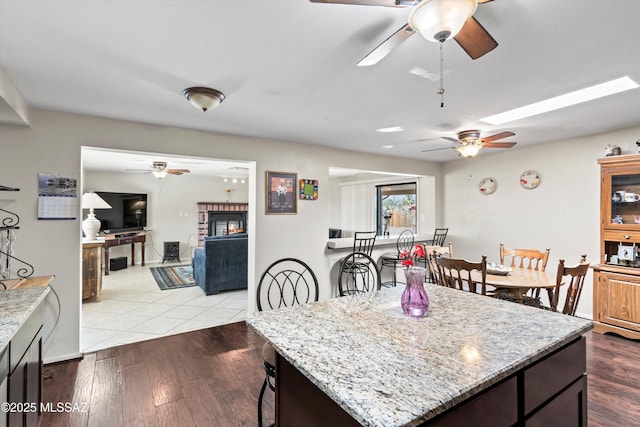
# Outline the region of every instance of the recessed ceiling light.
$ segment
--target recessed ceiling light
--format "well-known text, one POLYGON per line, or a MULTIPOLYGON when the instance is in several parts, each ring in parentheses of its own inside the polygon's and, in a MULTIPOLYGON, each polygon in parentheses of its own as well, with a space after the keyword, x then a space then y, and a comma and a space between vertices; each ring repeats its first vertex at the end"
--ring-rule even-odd
POLYGON ((382 145, 381 148, 386 149, 391 149, 395 146, 393 145, 382 145))
POLYGON ((377 132, 386 133, 401 132, 405 130, 400 126, 393 126, 395 127, 380 128, 375 131, 377 132))
POLYGON ((494 125, 498 125, 528 117, 574 105, 639 87, 639 85, 627 76, 586 88, 531 104, 488 117, 479 120, 494 125))

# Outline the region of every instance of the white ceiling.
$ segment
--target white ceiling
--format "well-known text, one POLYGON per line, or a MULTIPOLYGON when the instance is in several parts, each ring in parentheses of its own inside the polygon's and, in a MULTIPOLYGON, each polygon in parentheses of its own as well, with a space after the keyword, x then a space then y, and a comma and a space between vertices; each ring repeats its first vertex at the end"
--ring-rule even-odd
POLYGON ((132 0, 126 1, 0 0, 0 64, 31 107, 164 125, 322 145, 374 153, 439 161, 455 160, 455 150, 421 153, 425 149, 451 146, 440 136, 454 136, 457 131, 479 127, 486 136, 506 129, 517 133, 515 150, 528 145, 616 129, 640 124, 640 89, 497 127, 479 123, 481 117, 627 75, 640 84, 640 0, 497 0, 479 6, 475 16, 500 44, 495 50, 473 62, 453 40, 445 43, 445 108, 440 108, 438 73, 439 47, 416 34, 374 67, 355 67, 359 60, 406 22, 410 9, 313 3, 305 0, 132 0), (217 109, 204 113, 195 109, 182 96, 183 88, 203 85, 221 90, 228 97, 217 109), (402 125, 403 133, 381 134, 374 129, 402 125), (429 79, 408 72, 415 67, 424 70, 429 79), (380 148, 386 144, 396 145, 392 150, 380 148))

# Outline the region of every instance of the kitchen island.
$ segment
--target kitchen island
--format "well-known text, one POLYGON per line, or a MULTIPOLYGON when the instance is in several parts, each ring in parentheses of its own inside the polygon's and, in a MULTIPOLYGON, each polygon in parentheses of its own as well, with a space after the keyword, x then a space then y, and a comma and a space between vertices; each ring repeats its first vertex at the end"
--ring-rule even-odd
MULTIPOLYGON (((44 300, 50 289, 47 285, 52 278, 48 277, 41 280, 18 279, 19 285, 16 289, 0 290, 0 405, 3 409, 0 413, 0 426, 37 426, 40 420, 41 410, 40 406, 42 391, 42 339, 44 300)), ((3 280, 3 284, 13 282, 3 280)))
POLYGON ((493 427, 520 425, 586 425, 586 360, 583 334, 592 328, 591 321, 435 285, 425 284, 431 304, 428 314, 423 320, 404 316, 399 303, 403 287, 390 288, 371 294, 345 297, 278 310, 255 313, 248 316, 247 323, 277 349, 276 418, 278 426, 421 426, 489 425, 493 427))

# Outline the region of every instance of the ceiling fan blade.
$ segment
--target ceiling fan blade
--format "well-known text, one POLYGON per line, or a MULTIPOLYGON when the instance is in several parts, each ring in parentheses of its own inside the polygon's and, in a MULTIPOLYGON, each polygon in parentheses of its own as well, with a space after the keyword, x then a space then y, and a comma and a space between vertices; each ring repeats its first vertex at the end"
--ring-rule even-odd
POLYGON ((379 45, 359 62, 356 66, 370 66, 376 64, 390 53, 409 37, 417 32, 408 25, 407 23, 398 30, 379 45))
POLYGON ((489 143, 497 140, 512 136, 516 136, 514 135, 516 134, 510 131, 503 131, 503 132, 483 138, 481 138, 481 142, 485 143, 489 143))
POLYGON ((441 138, 452 142, 457 143, 459 144, 460 142, 461 141, 455 138, 449 137, 443 137, 441 138))
POLYGON ((516 145, 516 142, 495 142, 493 143, 484 143, 483 146, 485 148, 510 148, 516 145))
POLYGON ((396 4, 395 0, 310 0, 310 2, 315 3, 341 4, 358 5, 382 6, 389 7, 406 7, 402 4, 396 4))
POLYGON ((462 48, 472 59, 476 59, 484 55, 499 45, 496 41, 472 15, 465 23, 462 29, 454 38, 456 41, 462 48))
POLYGON ((456 147, 445 147, 441 148, 437 148, 433 149, 423 150, 420 152, 428 152, 444 150, 453 149, 458 148, 456 147))
POLYGON ((187 169, 170 169, 165 171, 169 174, 177 175, 181 175, 185 173, 189 173, 191 172, 187 169))

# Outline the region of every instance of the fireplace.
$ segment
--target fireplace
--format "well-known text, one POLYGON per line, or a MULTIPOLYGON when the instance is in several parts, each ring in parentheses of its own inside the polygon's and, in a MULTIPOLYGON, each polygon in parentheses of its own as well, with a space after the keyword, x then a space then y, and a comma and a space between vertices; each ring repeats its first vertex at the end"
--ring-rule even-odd
POLYGON ((241 233, 246 233, 246 212, 230 212, 208 211, 208 235, 211 236, 223 235, 241 233))

